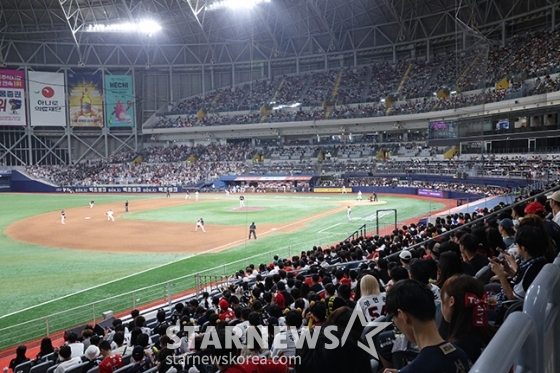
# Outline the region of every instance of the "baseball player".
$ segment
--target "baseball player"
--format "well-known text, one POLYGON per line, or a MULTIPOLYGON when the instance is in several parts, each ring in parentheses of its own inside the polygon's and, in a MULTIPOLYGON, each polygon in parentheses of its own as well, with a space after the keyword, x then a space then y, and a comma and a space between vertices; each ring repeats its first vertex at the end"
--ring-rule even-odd
POLYGON ((170 187, 166 188, 167 194, 166 193, 166 198, 169 198, 170 196, 170 188, 168 188, 170 187))
POLYGON ((65 224, 65 217, 66 219, 65 213, 63 208, 61 211, 61 224, 65 224))
POLYGON ((376 202, 378 201, 378 198, 376 193, 374 191, 373 194, 373 201, 376 202))
POLYGON ((249 228, 250 228, 249 236, 248 238, 250 241, 252 235, 256 241, 257 237, 256 236, 256 226, 254 222, 252 222, 252 223, 249 228))
POLYGON ((362 194, 361 190, 359 190, 357 195, 357 199, 358 201, 362 201, 362 194))
POLYGON ((107 215, 108 221, 112 221, 114 222, 115 220, 113 215, 113 211, 110 209, 107 213, 107 215))
POLYGON ((89 204, 91 209, 92 208, 94 207, 94 200, 91 200, 89 204))
POLYGON ((243 195, 242 194, 239 198, 240 203, 240 207, 244 207, 245 206, 244 201, 245 199, 243 195))
POLYGON ((190 199, 190 195, 188 191, 189 190, 186 191, 185 200, 190 199))
POLYGON ((127 199, 125 202, 125 212, 128 212, 128 209, 129 203, 127 199))
POLYGON ((340 193, 344 194, 347 194, 347 191, 345 185, 343 185, 342 188, 342 192, 340 193))
POLYGON ((195 191, 195 201, 198 201, 199 199, 199 191, 197 191, 199 190, 195 191))
POLYGON ((227 188, 225 189, 226 197, 229 197, 230 193, 229 188, 227 188))
POLYGON ((197 221, 195 229, 195 232, 198 231, 198 228, 202 228, 201 229, 204 233, 206 232, 204 226, 204 222, 203 218, 201 218, 197 221))
POLYGON ((351 215, 352 211, 350 206, 348 206, 347 209, 347 215, 348 221, 351 221, 351 215))

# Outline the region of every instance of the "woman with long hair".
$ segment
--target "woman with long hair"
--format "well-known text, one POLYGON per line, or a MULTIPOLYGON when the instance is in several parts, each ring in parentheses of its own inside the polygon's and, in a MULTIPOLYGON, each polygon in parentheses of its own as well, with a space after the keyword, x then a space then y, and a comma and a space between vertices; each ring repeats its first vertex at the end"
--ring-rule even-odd
POLYGON ((46 356, 53 353, 54 351, 54 347, 53 347, 51 339, 48 337, 46 337, 42 339, 40 346, 40 350, 38 354, 36 356, 36 360, 39 360, 45 356, 46 356))
POLYGON ((441 254, 437 265, 438 269, 438 275, 435 284, 437 286, 441 289, 446 280, 453 276, 457 274, 464 274, 463 266, 459 255, 452 251, 446 251, 441 254))
POLYGON ((15 373, 15 368, 22 363, 31 360, 26 356, 27 348, 25 345, 20 345, 16 350, 16 357, 10 361, 9 366, 11 370, 15 373))
POLYGON ((468 275, 460 274, 452 277, 446 280, 441 290, 442 306, 442 311, 443 317, 449 324, 449 335, 448 340, 463 349, 473 363, 476 361, 493 336, 495 331, 488 323, 486 301, 485 293, 483 284, 478 280, 468 275))
POLYGON ((360 279, 360 293, 361 295, 355 306, 360 308, 365 316, 368 322, 373 321, 377 318, 385 313, 385 293, 381 292, 378 280, 374 276, 367 274, 360 279))

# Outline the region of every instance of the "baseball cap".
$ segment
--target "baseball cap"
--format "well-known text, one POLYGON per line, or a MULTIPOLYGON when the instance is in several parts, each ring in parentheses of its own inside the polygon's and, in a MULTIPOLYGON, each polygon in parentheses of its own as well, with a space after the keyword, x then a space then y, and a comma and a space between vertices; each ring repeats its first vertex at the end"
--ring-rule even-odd
POLYGON ((529 203, 525 208, 524 212, 528 214, 536 214, 546 212, 546 210, 544 206, 541 203, 537 202, 531 202, 533 203, 529 203))
POLYGON ((399 255, 399 258, 404 260, 406 261, 412 259, 412 256, 410 252, 406 250, 402 250, 399 255))
POLYGON ((84 354, 87 359, 92 360, 99 356, 100 352, 99 348, 98 347, 94 345, 90 345, 86 350, 84 354))
POLYGON ((138 345, 139 346, 135 346, 132 353, 132 358, 136 361, 140 361, 144 356, 145 355, 143 347, 138 345))
POLYGON ((505 218, 499 221, 499 225, 506 229, 510 229, 514 228, 514 224, 512 220, 508 218, 505 218))
POLYGON ((549 196, 547 198, 555 201, 556 202, 560 202, 560 191, 557 191, 553 193, 549 196))
POLYGON ((225 299, 221 299, 219 302, 219 307, 224 310, 228 308, 229 306, 229 302, 225 299))

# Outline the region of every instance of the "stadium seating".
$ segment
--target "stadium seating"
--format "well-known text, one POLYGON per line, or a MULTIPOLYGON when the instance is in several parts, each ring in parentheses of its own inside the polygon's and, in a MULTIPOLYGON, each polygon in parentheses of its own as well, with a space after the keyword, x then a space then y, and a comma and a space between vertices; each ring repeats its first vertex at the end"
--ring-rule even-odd
POLYGON ((557 358, 560 354, 560 322, 559 318, 560 292, 560 260, 558 257, 553 264, 546 265, 534 281, 526 295, 523 312, 516 312, 508 317, 470 372, 483 373, 508 373, 512 365, 515 372, 560 372, 560 362, 557 358))

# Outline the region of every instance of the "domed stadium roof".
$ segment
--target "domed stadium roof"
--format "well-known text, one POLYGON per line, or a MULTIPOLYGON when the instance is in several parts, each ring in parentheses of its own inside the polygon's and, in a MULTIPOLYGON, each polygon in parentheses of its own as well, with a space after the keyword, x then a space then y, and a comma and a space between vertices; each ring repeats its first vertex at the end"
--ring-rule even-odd
POLYGON ((242 61, 262 60, 328 53, 341 53, 376 47, 404 45, 429 39, 450 37, 456 33, 458 23, 464 29, 472 29, 487 37, 499 35, 505 26, 511 32, 522 30, 517 26, 523 22, 544 24, 556 5, 544 0, 527 1, 515 0, 462 1, 436 0, 262 0, 251 9, 233 10, 227 7, 218 7, 228 1, 248 2, 248 0, 1 0, 0 5, 0 28, 3 38, 0 42, 1 62, 10 62, 10 46, 18 45, 18 52, 30 55, 20 58, 25 61, 39 48, 53 48, 52 53, 66 57, 68 61, 92 59, 91 53, 96 54, 101 65, 106 53, 115 53, 115 45, 130 64, 145 63, 146 57, 133 50, 144 50, 146 55, 152 54, 163 64, 172 64, 180 55, 193 63, 228 63, 242 61), (162 26, 162 30, 155 34, 111 32, 97 33, 88 31, 93 25, 120 22, 138 22, 147 19, 154 20, 162 26))

